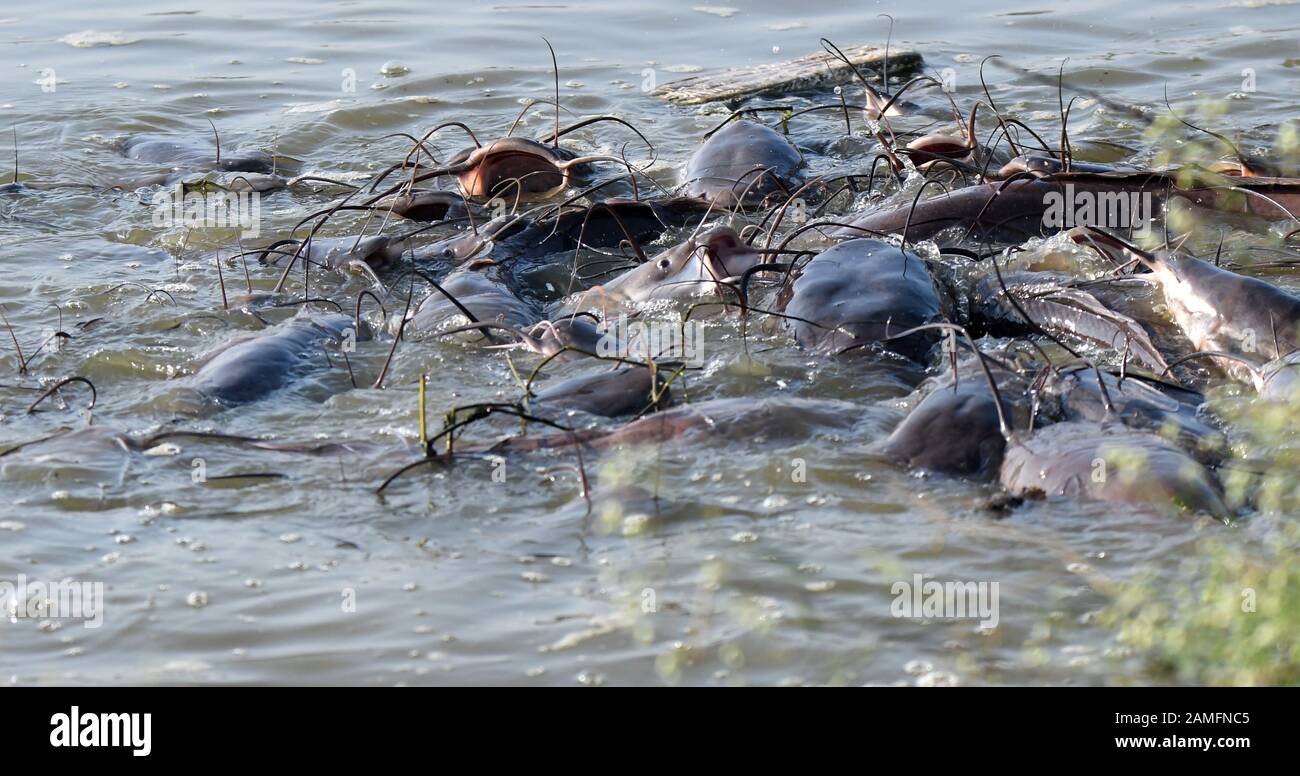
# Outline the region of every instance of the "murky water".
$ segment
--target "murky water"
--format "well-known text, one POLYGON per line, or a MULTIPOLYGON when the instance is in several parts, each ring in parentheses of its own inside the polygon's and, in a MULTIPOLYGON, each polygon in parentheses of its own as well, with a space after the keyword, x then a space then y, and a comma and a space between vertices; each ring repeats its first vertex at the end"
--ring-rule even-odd
MULTIPOLYGON (((130 3, 130 11, 89 2, 5 7, 0 14, 0 148, 14 125, 22 181, 94 184, 0 193, 0 301, 29 362, 24 375, 6 334, 0 365, 0 441, 5 447, 85 423, 86 391, 73 385, 29 415, 25 409, 54 379, 83 375, 97 387, 94 426, 142 435, 176 427, 293 442, 352 439, 358 448, 310 456, 186 438, 147 454, 90 437, 64 449, 4 457, 0 577, 103 582, 103 626, 28 618, 0 625, 0 676, 16 683, 854 683, 1112 683, 1153 681, 1142 662, 1093 621, 1108 583, 1151 571, 1174 578, 1207 532, 1227 539, 1256 530, 1089 505, 1036 502, 995 520, 981 505, 992 489, 946 478, 921 478, 870 455, 871 446, 904 415, 903 399, 920 375, 813 357, 778 332, 749 331, 748 354, 734 318, 707 324, 705 368, 684 378, 678 399, 828 397, 854 403, 837 425, 784 413, 769 426, 595 455, 584 461, 594 503, 589 515, 570 454, 509 457, 502 478, 488 459, 407 475, 378 498, 382 478, 417 455, 419 374, 426 373, 432 423, 454 404, 517 397, 516 381, 502 352, 446 340, 402 342, 382 389, 368 389, 387 357, 390 337, 359 343, 347 370, 338 365, 271 399, 203 418, 178 420, 168 400, 169 380, 193 370, 207 351, 260 323, 251 313, 222 310, 222 280, 230 297, 275 286, 279 269, 235 263, 236 230, 155 226, 148 190, 110 190, 159 170, 121 155, 122 139, 142 132, 207 144, 215 123, 225 150, 272 149, 308 173, 351 181, 367 177, 406 154, 405 133, 457 119, 487 138, 505 133, 527 99, 547 99, 552 81, 544 34, 559 58, 562 105, 575 116, 615 113, 636 123, 656 146, 652 175, 667 186, 723 107, 672 108, 641 88, 712 68, 782 60, 816 51, 821 35, 845 45, 883 41, 882 11, 896 16, 895 44, 919 50, 932 70, 951 68, 960 103, 979 95, 978 62, 987 54, 1050 76, 1067 56, 1068 84, 1101 92, 1136 112, 1077 104, 1070 125, 1076 139, 1126 144, 1139 162, 1155 156, 1138 116, 1161 113, 1163 89, 1183 109, 1203 98, 1232 99, 1218 124, 1252 148, 1272 145, 1300 90, 1297 6, 1286 2, 1064 3, 843 3, 727 2, 733 9, 676 0, 576 3, 231 1, 218 4, 130 3), (999 623, 991 630, 972 620, 916 620, 891 617, 892 585, 914 576, 999 583, 999 623)), ((1057 93, 1049 83, 990 65, 985 76, 1000 105, 1055 137, 1057 93)), ((869 139, 846 140, 834 114, 818 114, 790 129, 817 169, 869 157, 869 139)), ((336 192, 304 186, 264 197, 259 245, 275 240, 336 192)), ((649 162, 649 153, 621 128, 602 124, 574 136, 586 148, 649 162)), ((360 275, 322 272, 311 279, 313 295, 353 302, 368 283, 360 275)), ((523 135, 545 133, 554 115, 537 109, 522 120, 523 135)), ((505 422, 471 428, 465 439, 491 439, 518 429, 505 422)), ((345 215, 329 225, 330 234, 355 234, 365 218, 345 215)), ((457 150, 464 138, 440 132, 440 151, 457 150)), ((551 379, 578 373, 572 364, 554 367, 551 379)), ((540 359, 514 355, 521 370, 540 359)))

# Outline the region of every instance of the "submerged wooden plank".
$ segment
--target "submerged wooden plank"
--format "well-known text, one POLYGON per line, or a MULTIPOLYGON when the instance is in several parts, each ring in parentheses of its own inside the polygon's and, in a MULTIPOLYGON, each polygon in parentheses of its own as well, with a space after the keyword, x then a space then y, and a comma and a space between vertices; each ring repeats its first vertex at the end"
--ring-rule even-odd
MULTIPOLYGON (((853 77, 848 66, 829 53, 819 52, 788 61, 734 68, 717 73, 689 77, 666 84, 654 92, 661 97, 678 105, 696 105, 715 101, 815 88, 835 84, 847 84, 853 77)), ((883 69, 884 47, 863 45, 841 49, 848 59, 866 75, 867 71, 878 73, 883 69)), ((906 77, 920 69, 924 61, 917 51, 890 49, 888 64, 891 77, 906 77)))

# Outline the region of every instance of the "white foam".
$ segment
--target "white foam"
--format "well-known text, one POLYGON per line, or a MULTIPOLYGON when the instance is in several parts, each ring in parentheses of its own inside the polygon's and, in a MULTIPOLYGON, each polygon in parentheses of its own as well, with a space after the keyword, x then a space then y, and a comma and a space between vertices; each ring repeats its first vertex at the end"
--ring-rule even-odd
POLYGON ((76 48, 91 48, 105 46, 119 46, 133 44, 139 42, 141 38, 131 37, 121 32, 106 32, 89 30, 68 34, 58 39, 63 43, 76 48))

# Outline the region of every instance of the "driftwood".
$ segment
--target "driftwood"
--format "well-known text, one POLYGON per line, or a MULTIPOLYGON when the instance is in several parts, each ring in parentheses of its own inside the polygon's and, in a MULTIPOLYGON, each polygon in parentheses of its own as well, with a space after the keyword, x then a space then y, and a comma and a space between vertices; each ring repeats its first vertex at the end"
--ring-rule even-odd
MULTIPOLYGON (((820 87, 831 83, 848 84, 853 77, 847 65, 829 53, 819 52, 785 62, 733 68, 711 75, 693 76, 665 84, 654 92, 659 96, 678 105, 696 105, 709 102, 776 93, 783 93, 820 87)), ((869 72, 879 74, 884 64, 884 48, 875 46, 859 46, 842 49, 844 53, 865 76, 869 72)), ((888 64, 891 77, 906 77, 920 69, 923 62, 920 54, 911 50, 890 49, 888 64)))

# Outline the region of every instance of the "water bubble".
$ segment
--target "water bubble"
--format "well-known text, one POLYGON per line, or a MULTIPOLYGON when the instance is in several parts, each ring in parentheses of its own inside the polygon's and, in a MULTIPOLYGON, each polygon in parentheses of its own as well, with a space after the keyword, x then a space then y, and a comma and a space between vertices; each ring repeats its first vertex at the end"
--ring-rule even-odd
POLYGON ((649 515, 642 513, 637 513, 625 517, 622 523, 621 531, 624 536, 634 536, 643 533, 650 522, 651 519, 649 515))
POLYGON ((186 604, 193 608, 202 608, 207 606, 209 601, 208 594, 202 591, 195 591, 188 594, 186 598, 186 604))
POLYGON ((915 659, 908 662, 904 665, 904 671, 909 674, 920 676, 932 672, 934 669, 933 664, 927 661, 918 659, 915 659))
POLYGON ((941 671, 931 671, 919 677, 916 681, 917 687, 954 687, 958 685, 958 679, 956 675, 949 672, 941 671))
POLYGON ((606 677, 598 672, 590 671, 583 671, 578 674, 576 678, 579 683, 585 686, 600 686, 604 684, 606 677))

